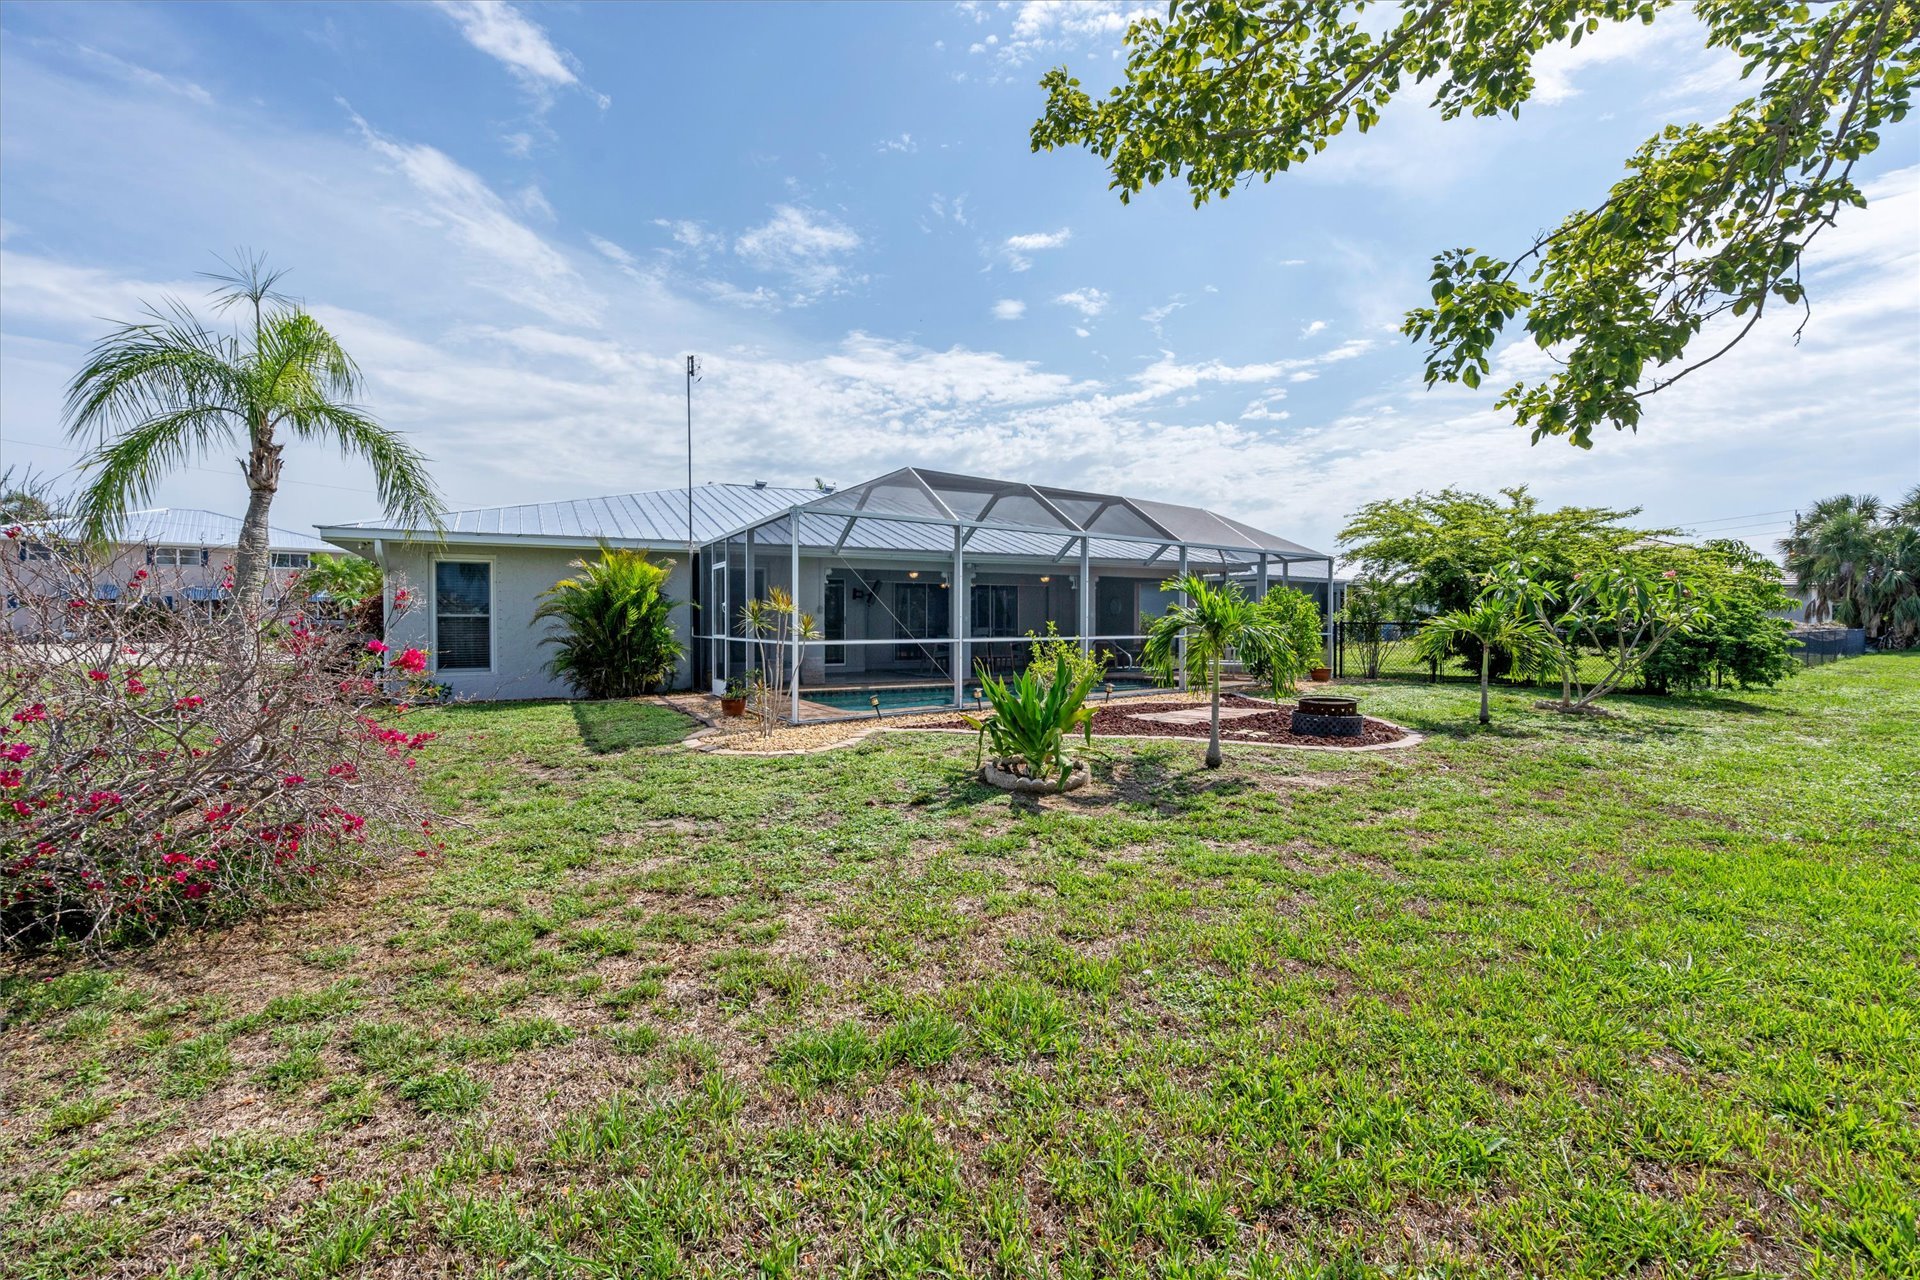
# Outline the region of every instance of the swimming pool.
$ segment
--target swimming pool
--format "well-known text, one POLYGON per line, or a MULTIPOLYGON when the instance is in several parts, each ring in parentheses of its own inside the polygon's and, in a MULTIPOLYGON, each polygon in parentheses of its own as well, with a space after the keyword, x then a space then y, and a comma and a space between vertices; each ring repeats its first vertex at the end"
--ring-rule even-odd
MULTIPOLYGON (((803 700, 823 706, 868 713, 873 710, 872 698, 878 697, 881 711, 921 708, 937 709, 952 706, 952 685, 943 683, 935 685, 901 686, 886 686, 866 688, 842 688, 802 691, 803 700)), ((1111 681, 1116 691, 1133 691, 1153 687, 1151 681, 1136 677, 1116 677, 1111 681)), ((1097 686, 1092 696, 1097 699, 1103 696, 1104 688, 1097 686)), ((971 682, 966 686, 970 697, 978 685, 971 682)))

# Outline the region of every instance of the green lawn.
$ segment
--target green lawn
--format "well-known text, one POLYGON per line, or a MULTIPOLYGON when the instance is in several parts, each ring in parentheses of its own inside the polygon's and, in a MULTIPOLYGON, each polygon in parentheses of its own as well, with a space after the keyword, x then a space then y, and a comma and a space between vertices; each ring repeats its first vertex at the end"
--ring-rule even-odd
POLYGON ((442 861, 403 865, 328 902, 92 967, 16 973, 0 993, 0 1272, 20 1276, 352 1274, 1014 1276, 1920 1275, 1914 1205, 1920 1190, 1920 654, 1826 665, 1776 693, 1613 701, 1615 718, 1570 720, 1530 709, 1530 694, 1496 690, 1493 729, 1470 728, 1478 691, 1462 684, 1356 686, 1369 710, 1430 734, 1416 751, 1344 756, 1231 746, 1224 771, 1199 769, 1200 743, 1114 743, 1088 791, 1031 806, 970 783, 971 739, 897 734, 811 758, 712 757, 655 745, 670 722, 545 704, 440 710, 428 784, 443 809, 463 815, 442 861))

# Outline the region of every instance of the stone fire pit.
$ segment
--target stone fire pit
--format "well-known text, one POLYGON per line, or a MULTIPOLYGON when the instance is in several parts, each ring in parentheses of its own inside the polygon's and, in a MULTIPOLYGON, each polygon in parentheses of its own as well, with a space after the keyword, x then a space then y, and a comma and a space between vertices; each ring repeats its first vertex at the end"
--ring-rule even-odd
POLYGON ((1351 697, 1311 695, 1300 697, 1291 715, 1290 730, 1294 735, 1332 737, 1360 737, 1364 734, 1365 720, 1358 712, 1357 699, 1351 697))

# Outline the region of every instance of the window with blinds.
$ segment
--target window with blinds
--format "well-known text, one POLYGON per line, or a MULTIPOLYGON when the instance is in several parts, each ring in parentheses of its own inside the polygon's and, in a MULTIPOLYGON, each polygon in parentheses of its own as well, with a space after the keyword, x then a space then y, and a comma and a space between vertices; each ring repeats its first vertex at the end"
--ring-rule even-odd
POLYGON ((484 562, 439 561, 435 566, 435 665, 438 670, 483 670, 491 667, 491 564, 484 562))

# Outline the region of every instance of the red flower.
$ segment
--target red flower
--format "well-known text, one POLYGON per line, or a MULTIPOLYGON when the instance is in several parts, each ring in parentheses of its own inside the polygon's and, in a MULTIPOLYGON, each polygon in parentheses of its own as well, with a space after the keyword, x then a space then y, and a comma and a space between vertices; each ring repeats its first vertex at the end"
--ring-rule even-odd
POLYGON ((378 639, 367 642, 367 650, 377 655, 383 655, 389 652, 389 646, 378 639))
POLYGON ((402 654, 395 664, 400 670, 411 673, 420 673, 426 670, 427 662, 426 655, 421 651, 415 648, 407 648, 402 654))
POLYGON ((87 674, 90 679, 96 682, 104 682, 108 680, 109 676, 107 672, 96 669, 90 669, 87 674))
POLYGON ((303 784, 306 780, 302 775, 296 774, 288 774, 283 779, 283 784, 289 787, 294 787, 303 784))
POLYGON ((43 721, 47 719, 45 704, 37 703, 13 714, 12 719, 15 723, 25 723, 43 721))
POLYGON ((35 749, 32 745, 22 742, 8 744, 4 747, 0 747, 0 758, 10 763, 20 763, 33 753, 35 749))

